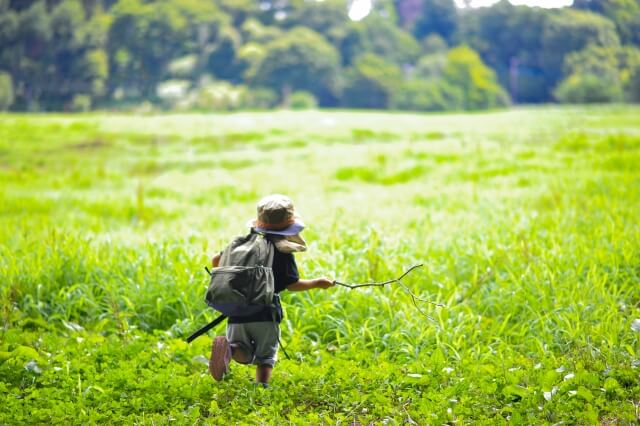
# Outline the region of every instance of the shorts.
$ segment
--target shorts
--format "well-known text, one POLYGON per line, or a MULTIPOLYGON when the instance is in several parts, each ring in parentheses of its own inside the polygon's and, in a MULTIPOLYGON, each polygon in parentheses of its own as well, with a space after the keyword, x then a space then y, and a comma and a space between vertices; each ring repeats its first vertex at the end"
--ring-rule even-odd
POLYGON ((273 367, 277 360, 277 353, 279 344, 280 330, 279 324, 274 322, 248 322, 250 323, 227 324, 227 338, 230 343, 238 346, 244 351, 250 355, 252 359, 251 364, 258 365, 268 365, 273 367))

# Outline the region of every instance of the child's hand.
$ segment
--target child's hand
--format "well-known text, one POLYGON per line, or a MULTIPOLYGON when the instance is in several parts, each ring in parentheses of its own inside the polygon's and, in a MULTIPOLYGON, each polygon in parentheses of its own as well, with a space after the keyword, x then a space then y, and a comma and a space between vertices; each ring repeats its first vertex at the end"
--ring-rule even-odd
POLYGON ((335 285, 333 281, 326 278, 319 278, 314 280, 315 282, 315 287, 318 288, 326 289, 335 285))

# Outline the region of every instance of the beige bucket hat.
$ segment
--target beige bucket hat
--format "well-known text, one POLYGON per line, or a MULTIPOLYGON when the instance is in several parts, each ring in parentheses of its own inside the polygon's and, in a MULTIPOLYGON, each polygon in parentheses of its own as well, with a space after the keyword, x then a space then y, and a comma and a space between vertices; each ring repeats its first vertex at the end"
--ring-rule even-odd
POLYGON ((273 194, 265 197, 260 200, 257 205, 257 219, 250 220, 247 225, 256 231, 272 235, 272 240, 279 251, 288 253, 306 251, 306 244, 303 238, 299 234, 306 227, 296 212, 292 200, 287 196, 280 194, 273 194))

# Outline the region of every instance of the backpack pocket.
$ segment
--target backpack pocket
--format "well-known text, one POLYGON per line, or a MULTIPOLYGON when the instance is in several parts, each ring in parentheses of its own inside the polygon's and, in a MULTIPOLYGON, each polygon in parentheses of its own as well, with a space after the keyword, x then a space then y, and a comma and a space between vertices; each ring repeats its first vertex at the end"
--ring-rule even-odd
POLYGON ((274 282, 271 268, 260 266, 251 267, 237 266, 225 266, 212 269, 210 282, 206 297, 207 304, 217 310, 227 315, 238 316, 250 315, 265 306, 271 305, 274 293, 274 282))

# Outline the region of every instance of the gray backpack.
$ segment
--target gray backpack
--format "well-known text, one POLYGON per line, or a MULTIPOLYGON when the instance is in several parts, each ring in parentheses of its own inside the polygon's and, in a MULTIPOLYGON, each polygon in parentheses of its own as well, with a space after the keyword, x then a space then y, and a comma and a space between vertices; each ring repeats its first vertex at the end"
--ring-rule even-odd
MULTIPOLYGON (((266 307, 271 308, 274 322, 279 321, 278 316, 282 319, 282 311, 278 300, 278 295, 274 293, 274 277, 272 267, 275 249, 274 244, 267 239, 264 235, 253 230, 250 234, 233 240, 225 249, 222 254, 219 266, 210 271, 210 283, 205 298, 208 305, 221 313, 217 318, 188 337, 186 342, 190 342, 207 332, 230 316, 242 317, 251 315, 261 311, 266 307)), ((286 357, 290 358, 282 344, 278 336, 278 341, 286 357)))
POLYGON ((248 316, 261 311, 266 307, 273 307, 274 299, 274 275, 271 267, 274 256, 274 245, 263 235, 254 231, 248 235, 234 239, 223 251, 219 266, 210 272, 210 282, 205 299, 209 306, 227 316, 248 316))

